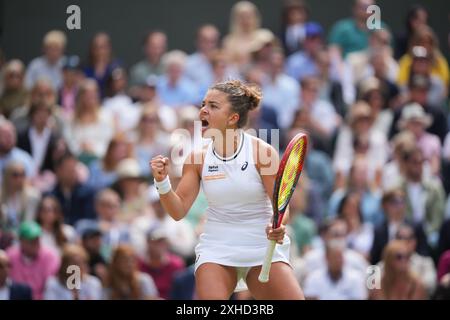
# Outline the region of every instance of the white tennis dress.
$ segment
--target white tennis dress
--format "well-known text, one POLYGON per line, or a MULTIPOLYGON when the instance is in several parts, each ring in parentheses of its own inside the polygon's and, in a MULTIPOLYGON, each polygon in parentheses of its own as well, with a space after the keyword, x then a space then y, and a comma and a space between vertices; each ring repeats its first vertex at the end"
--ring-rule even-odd
MULTIPOLYGON (((261 177, 255 166, 253 155, 252 137, 242 131, 239 145, 235 154, 227 158, 222 158, 214 151, 212 141, 208 146, 202 169, 201 185, 208 201, 208 207, 206 211, 207 220, 204 227, 204 232, 200 237, 199 244, 195 247, 196 257, 195 270, 204 263, 210 262, 238 268, 238 285, 235 291, 246 290, 245 279, 250 267, 262 265, 268 244, 265 228, 270 221, 273 213, 271 202, 262 183, 261 177)), ((289 252, 290 240, 286 235, 282 245, 276 246, 272 262, 282 261, 290 265, 289 260, 289 252)))

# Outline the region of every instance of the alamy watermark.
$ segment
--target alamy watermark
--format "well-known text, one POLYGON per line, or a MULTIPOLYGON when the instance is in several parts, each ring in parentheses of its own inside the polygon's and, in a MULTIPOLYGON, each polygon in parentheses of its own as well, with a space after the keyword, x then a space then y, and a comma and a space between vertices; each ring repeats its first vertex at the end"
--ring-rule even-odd
POLYGON ((379 6, 377 5, 371 5, 367 7, 366 12, 371 15, 368 17, 366 21, 366 25, 369 30, 374 30, 381 29, 381 10, 379 6))
POLYGON ((66 21, 66 25, 67 29, 72 30, 81 30, 81 10, 79 6, 77 5, 71 5, 67 7, 66 12, 69 15, 66 21))
POLYGON ((73 289, 80 290, 81 288, 81 270, 79 266, 77 265, 71 265, 67 267, 66 274, 70 274, 66 281, 66 285, 69 290, 75 290, 73 289))

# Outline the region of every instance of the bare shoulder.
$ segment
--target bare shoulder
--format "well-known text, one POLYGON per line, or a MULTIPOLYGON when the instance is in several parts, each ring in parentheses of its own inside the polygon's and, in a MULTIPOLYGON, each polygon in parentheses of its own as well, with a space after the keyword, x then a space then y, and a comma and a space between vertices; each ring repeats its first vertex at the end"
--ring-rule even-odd
POLYGON ((253 149, 253 157, 255 162, 255 166, 261 174, 268 175, 272 175, 277 173, 279 162, 279 153, 274 147, 263 140, 257 137, 251 136, 251 138, 253 149))
POLYGON ((207 146, 203 146, 202 149, 199 149, 191 151, 184 161, 183 170, 194 170, 201 176, 202 169, 205 157, 206 156, 207 146))

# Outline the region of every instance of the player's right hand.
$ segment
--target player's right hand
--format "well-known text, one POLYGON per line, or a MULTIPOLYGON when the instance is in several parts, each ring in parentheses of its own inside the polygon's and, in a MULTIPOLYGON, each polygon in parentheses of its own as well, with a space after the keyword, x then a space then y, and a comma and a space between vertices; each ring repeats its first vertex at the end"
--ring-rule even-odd
POLYGON ((152 159, 150 163, 152 171, 153 176, 157 182, 161 182, 162 181, 167 177, 169 169, 169 159, 166 157, 161 156, 163 155, 158 155, 152 159))

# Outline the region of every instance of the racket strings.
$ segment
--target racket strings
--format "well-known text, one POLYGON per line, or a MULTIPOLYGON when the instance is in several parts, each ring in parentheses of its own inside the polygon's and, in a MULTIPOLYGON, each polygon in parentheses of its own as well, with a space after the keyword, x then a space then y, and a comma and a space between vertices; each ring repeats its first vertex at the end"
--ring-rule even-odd
POLYGON ((304 140, 300 139, 293 147, 287 160, 282 177, 278 197, 278 208, 281 208, 289 201, 291 192, 293 187, 296 182, 297 174, 302 166, 303 162, 304 154, 304 140))

